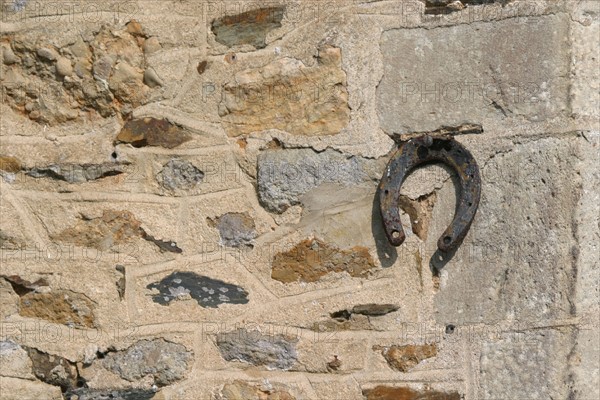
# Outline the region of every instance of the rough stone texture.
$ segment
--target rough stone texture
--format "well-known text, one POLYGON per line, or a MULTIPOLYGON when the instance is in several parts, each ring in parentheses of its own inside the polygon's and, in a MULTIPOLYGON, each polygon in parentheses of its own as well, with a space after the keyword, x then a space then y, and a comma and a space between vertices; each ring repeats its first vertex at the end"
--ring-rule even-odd
POLYGON ((19 306, 19 314, 24 317, 37 318, 60 324, 77 327, 86 327, 91 328, 95 327, 94 303, 85 295, 67 290, 53 290, 47 293, 37 293, 33 292, 21 296, 19 306))
POLYGON ((225 384, 217 400, 244 400, 249 399, 272 400, 295 400, 297 399, 283 388, 277 388, 270 385, 254 385, 241 381, 235 381, 229 384, 225 384))
POLYGON ((238 247, 246 245, 251 245, 257 234, 254 221, 247 213, 228 213, 221 216, 217 219, 216 226, 219 231, 222 243, 226 246, 234 247, 238 247))
POLYGON ((437 353, 437 348, 435 344, 428 344, 426 345, 412 345, 398 346, 394 345, 388 347, 374 346, 372 350, 380 351, 390 367, 395 370, 403 372, 408 372, 414 367, 422 361, 428 358, 435 357, 437 353))
POLYGON ((135 37, 126 30, 104 27, 93 31, 85 29, 78 38, 59 46, 49 43, 46 38, 39 40, 28 34, 18 34, 3 32, 2 37, 7 44, 3 45, 4 61, 2 88, 6 102, 16 111, 24 114, 32 120, 45 124, 53 125, 75 120, 84 121, 90 112, 106 118, 118 112, 129 113, 132 107, 136 107, 146 102, 150 88, 144 84, 142 78, 143 54, 135 37))
POLYGON ((248 44, 258 49, 266 47, 265 39, 270 30, 281 27, 281 20, 283 19, 285 7, 272 7, 248 11, 241 14, 221 17, 213 21, 211 25, 212 32, 214 33, 216 41, 229 47, 239 45, 248 44))
POLYGON ((105 210, 100 218, 83 218, 74 226, 52 236, 52 238, 57 241, 70 243, 81 246, 95 248, 99 250, 106 250, 119 243, 125 243, 130 242, 140 236, 140 230, 141 224, 132 213, 127 211, 105 210))
POLYGON ((15 378, 30 379, 34 378, 32 371, 33 364, 26 350, 16 343, 9 340, 4 341, 0 341, 0 366, 2 367, 2 371, 1 375, 15 378))
POLYGON ((269 3, 189 0, 56 2, 9 0, 2 2, 0 36, 0 342, 5 342, 0 378, 0 399, 62 399, 61 389, 40 379, 59 381, 76 364, 80 388, 69 388, 63 398, 204 400, 224 398, 351 400, 382 399, 525 400, 542 399, 597 400, 600 396, 600 263, 599 56, 600 1, 552 0, 273 1, 269 3), (400 247, 391 247, 383 233, 376 188, 399 142, 425 134, 452 135, 472 152, 480 168, 483 194, 475 220, 458 251, 440 258, 435 243, 453 218, 457 194, 451 169, 429 164, 412 172, 402 186, 400 219, 408 237, 400 247), (36 376, 26 348, 63 360, 63 371, 36 376), (94 327, 56 292, 87 296, 76 307, 91 306, 94 327), (421 360, 401 352, 427 343, 435 346, 437 355, 421 360), (235 305, 218 298, 226 284, 241 289, 235 305), (34 316, 21 315, 22 300, 37 299, 34 316), (324 244, 324 256, 307 245, 309 237, 324 244), (286 281, 273 279, 275 258, 286 281), (264 20, 259 8, 275 10, 264 20), (191 278, 174 282, 183 271, 191 278))
POLYGON ((227 83, 223 88, 224 98, 220 105, 219 113, 227 134, 234 137, 258 131, 277 129, 300 135, 312 136, 337 134, 348 124, 350 111, 346 86, 346 75, 341 68, 341 49, 327 46, 319 51, 318 66, 307 67, 301 61, 289 58, 282 58, 268 64, 261 68, 243 71, 237 74, 232 82, 227 83))
POLYGON ((175 300, 182 300, 193 298, 200 306, 208 308, 215 308, 222 304, 244 304, 248 303, 248 292, 239 286, 231 284, 215 279, 189 272, 175 272, 158 282, 147 285, 148 289, 158 290, 160 293, 152 296, 153 300, 159 304, 166 305, 175 300))
POLYGON ((513 118, 537 122, 569 114, 568 18, 563 14, 525 19, 507 19, 502 21, 466 24, 434 29, 391 30, 384 32, 381 38, 381 50, 384 62, 384 75, 377 89, 378 110, 382 128, 389 134, 433 130, 445 125, 482 122, 492 119, 513 118), (446 38, 469 37, 468 44, 446 38), (423 68, 440 64, 442 59, 444 68, 423 68))
POLYGON ((448 393, 432 390, 415 390, 405 387, 397 387, 377 386, 377 387, 363 391, 366 400, 460 400, 461 398, 460 394, 455 392, 453 393, 448 393))
POLYGON ((3 172, 15 173, 20 171, 21 169, 21 164, 19 160, 17 158, 9 156, 0 156, 0 170, 5 171, 3 172))
POLYGON ((65 398, 68 400, 140 400, 149 400, 154 399, 158 400, 155 390, 139 389, 113 390, 97 390, 80 388, 70 391, 65 394, 65 398))
MULTIPOLYGON (((515 334, 495 342, 482 343, 480 363, 481 367, 481 373, 480 378, 482 382, 480 396, 484 398, 496 398, 500 396, 508 396, 522 398, 568 398, 569 388, 571 379, 568 374, 568 364, 563 361, 569 357, 572 332, 568 328, 555 331, 528 331, 523 334, 515 334)), ((581 393, 581 399, 594 398, 581 393)))
POLYGON ((178 146, 191 139, 190 135, 179 127, 164 119, 161 120, 148 117, 141 119, 136 119, 127 121, 116 138, 116 143, 129 143, 135 147, 155 146, 159 146, 170 149, 178 146))
POLYGON ((262 334, 258 331, 248 331, 244 329, 238 329, 231 332, 218 334, 216 340, 217 345, 223 358, 228 361, 239 361, 258 366, 264 366, 270 369, 278 369, 287 370, 293 367, 297 360, 296 343, 298 339, 291 337, 287 337, 283 335, 275 335, 271 336, 262 334))
POLYGON ((193 164, 186 160, 174 159, 165 164, 157 176, 158 182, 166 189, 171 191, 182 190, 188 190, 193 188, 201 183, 204 177, 204 173, 193 165, 193 164))
POLYGON ((60 388, 37 381, 0 376, 0 386, 3 390, 0 390, 0 399, 3 400, 26 399, 47 400, 63 400, 60 388))
POLYGON ((103 361, 103 365, 109 370, 119 375, 124 379, 134 382, 148 376, 152 377, 155 385, 162 386, 169 385, 179 380, 183 379, 189 366, 192 362, 193 356, 183 345, 174 343, 168 342, 163 339, 156 339, 154 340, 141 340, 125 350, 113 353, 109 353, 103 361))
POLYGON ((305 239, 290 250, 276 254, 273 260, 271 278, 286 283, 298 281, 305 282, 315 282, 328 273, 337 272, 345 272, 354 277, 368 277, 376 266, 367 248, 357 246, 347 250, 334 247, 318 239, 305 239))
POLYGON ((106 163, 104 164, 80 165, 51 165, 43 167, 39 167, 26 171, 27 175, 37 178, 48 177, 54 179, 62 180, 71 183, 80 183, 103 178, 109 176, 120 175, 123 171, 122 167, 116 163, 106 163))
POLYGON ((379 172, 375 173, 376 167, 372 161, 358 157, 350 157, 335 151, 329 150, 319 153, 309 149, 293 149, 288 150, 274 150, 262 152, 258 158, 258 192, 261 203, 267 210, 279 213, 284 211, 291 206, 301 204, 301 196, 318 186, 325 183, 336 183, 348 186, 363 182, 376 177, 379 172))
POLYGON ((45 353, 33 348, 27 348, 27 352, 32 362, 32 370, 35 376, 42 381, 49 384, 60 387, 63 392, 76 387, 78 375, 77 368, 74 364, 61 357, 45 353))

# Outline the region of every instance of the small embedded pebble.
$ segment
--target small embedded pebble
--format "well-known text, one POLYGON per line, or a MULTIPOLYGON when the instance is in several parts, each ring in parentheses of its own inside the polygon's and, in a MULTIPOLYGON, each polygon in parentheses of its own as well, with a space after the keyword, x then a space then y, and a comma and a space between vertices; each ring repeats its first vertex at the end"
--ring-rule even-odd
POLYGON ((9 65, 14 64, 20 61, 20 60, 14 53, 10 47, 4 47, 2 48, 3 52, 3 61, 5 65, 9 65))
POLYGON ((73 68, 70 60, 64 57, 60 57, 57 61, 56 66, 56 70, 59 75, 64 76, 70 76, 73 72, 73 68))
POLYGON ((37 55, 41 58, 48 61, 55 61, 59 56, 55 49, 49 48, 39 48, 37 51, 37 55))
POLYGON ((161 49, 161 46, 158 39, 155 37, 151 37, 147 39, 146 39, 144 43, 143 48, 144 53, 149 54, 151 54, 161 49))
POLYGON ((144 83, 148 86, 152 88, 158 87, 159 86, 163 86, 163 82, 157 74, 152 68, 147 68, 144 74, 144 83))

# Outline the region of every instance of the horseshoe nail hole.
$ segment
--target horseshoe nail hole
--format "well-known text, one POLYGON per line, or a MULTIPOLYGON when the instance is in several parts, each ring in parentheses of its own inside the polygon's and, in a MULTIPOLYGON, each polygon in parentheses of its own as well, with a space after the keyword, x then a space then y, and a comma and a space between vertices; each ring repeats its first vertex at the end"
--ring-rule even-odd
POLYGON ((111 156, 113 159, 117 159, 118 158, 118 154, 116 152, 112 152, 111 156))
POLYGON ((389 190, 385 189, 384 192, 386 195, 389 193, 389 190))
POLYGON ((451 242, 451 237, 449 236, 447 236, 443 238, 443 243, 447 245, 448 244, 451 242))
POLYGON ((472 206, 472 202, 468 202, 468 206, 471 207, 472 206))
POLYGON ((397 239, 400 237, 400 232, 398 231, 393 231, 392 234, 392 238, 397 239))
POLYGON ((429 150, 424 146, 419 146, 417 150, 417 154, 420 159, 423 159, 427 157, 429 150))

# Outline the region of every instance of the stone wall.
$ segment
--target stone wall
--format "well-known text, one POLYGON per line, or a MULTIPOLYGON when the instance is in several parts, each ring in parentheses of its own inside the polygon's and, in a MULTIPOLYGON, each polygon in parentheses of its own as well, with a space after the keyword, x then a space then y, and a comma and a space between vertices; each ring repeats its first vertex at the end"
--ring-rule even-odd
POLYGON ((600 399, 600 309, 599 222, 600 70, 599 66, 600 4, 594 0, 365 0, 261 2, 184 0, 68 1, 3 0, 1 26, 1 142, 0 399, 396 400, 600 399), (482 201, 469 233, 453 257, 437 258, 435 243, 452 219, 457 200, 451 170, 434 164, 414 171, 402 187, 401 206, 407 239, 398 249, 387 244, 375 196, 376 186, 399 142, 424 133, 436 135, 449 132, 475 155, 482 178, 482 201))

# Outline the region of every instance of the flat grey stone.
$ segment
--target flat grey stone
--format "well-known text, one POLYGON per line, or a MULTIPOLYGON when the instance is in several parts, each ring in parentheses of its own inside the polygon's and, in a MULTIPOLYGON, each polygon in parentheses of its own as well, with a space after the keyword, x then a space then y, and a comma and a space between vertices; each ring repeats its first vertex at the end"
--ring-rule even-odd
POLYGON ((153 377, 156 385, 161 386, 168 385, 184 378, 188 365, 192 359, 192 353, 188 351, 183 345, 175 343, 168 342, 162 339, 155 339, 153 340, 140 340, 130 347, 122 351, 109 353, 103 361, 103 365, 108 369, 125 379, 132 382, 139 380, 149 375, 153 377))
POLYGON ((387 134, 432 131, 443 126, 482 122, 491 118, 499 121, 508 117, 523 117, 531 121, 543 121, 556 116, 567 116, 569 112, 569 43, 568 16, 558 14, 550 16, 508 19, 491 23, 482 22, 429 29, 401 29, 385 31, 381 37, 380 45, 383 58, 384 74, 377 89, 377 107, 382 128, 387 134))
POLYGON ((258 159, 258 188, 259 198, 263 206, 269 211, 281 213, 291 206, 301 204, 300 197, 307 192, 323 183, 336 183, 348 186, 371 180, 379 180, 381 172, 377 169, 375 160, 371 160, 359 157, 345 155, 334 150, 328 150, 318 153, 311 149, 287 149, 283 150, 268 150, 261 153, 258 159))
POLYGON ((244 329, 238 329, 232 332, 217 334, 217 344, 223 358, 228 361, 240 361, 259 366, 265 366, 269 369, 278 369, 287 370, 291 368, 297 360, 296 343, 298 339, 285 337, 284 335, 264 335, 257 331, 248 331, 244 329))

